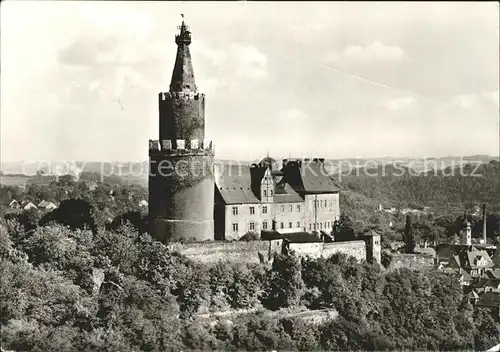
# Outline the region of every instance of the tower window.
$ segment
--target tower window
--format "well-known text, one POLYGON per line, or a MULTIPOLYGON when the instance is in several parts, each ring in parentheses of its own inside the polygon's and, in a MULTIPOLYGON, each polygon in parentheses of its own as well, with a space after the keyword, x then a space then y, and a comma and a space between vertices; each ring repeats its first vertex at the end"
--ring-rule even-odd
POLYGON ((289 228, 292 228, 293 227, 292 222, 289 222, 289 228))
POLYGON ((251 222, 250 221, 249 227, 251 231, 254 231, 255 229, 255 223, 251 222))
POLYGON ((273 191, 271 189, 270 191, 270 197, 274 196, 273 195, 273 191))
POLYGON ((264 197, 267 197, 267 192, 265 189, 263 192, 264 197))
POLYGON ((289 207, 289 211, 292 212, 293 211, 293 207, 291 204, 289 207))
POLYGON ((263 206, 262 208, 262 212, 263 214, 267 214, 267 206, 263 206))
POLYGON ((233 231, 237 232, 238 230, 238 223, 233 223, 232 225, 233 231))
POLYGON ((297 212, 300 212, 301 208, 300 205, 297 205, 297 212))
POLYGON ((280 224, 280 228, 283 229, 284 228, 284 224, 282 221, 280 224))
POLYGON ((267 230, 267 221, 264 221, 262 225, 263 230, 267 230))
POLYGON ((233 215, 238 215, 238 207, 232 207, 232 211, 233 215))
POLYGON ((297 222, 297 227, 300 228, 300 222, 301 221, 297 222))
POLYGON ((255 214, 255 208, 254 207, 250 207, 250 214, 253 215, 255 214))

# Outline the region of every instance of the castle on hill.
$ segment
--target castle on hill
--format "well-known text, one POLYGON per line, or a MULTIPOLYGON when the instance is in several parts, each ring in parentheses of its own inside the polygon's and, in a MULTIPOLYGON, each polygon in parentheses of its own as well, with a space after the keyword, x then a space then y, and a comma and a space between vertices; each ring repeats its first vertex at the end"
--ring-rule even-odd
MULTIPOLYGON (((324 255, 334 249, 342 251, 341 242, 334 242, 331 233, 334 223, 340 216, 339 189, 325 170, 323 158, 283 160, 281 164, 268 156, 259 163, 251 165, 214 165, 215 145, 205 137, 205 95, 199 91, 196 85, 189 47, 191 43, 191 32, 183 21, 175 38, 177 53, 169 91, 159 93, 159 140, 149 140, 150 173, 149 178, 149 216, 152 236, 163 242, 237 240, 248 234, 259 234, 272 240, 282 240, 284 250, 293 248, 294 252, 313 256, 324 255)), ((370 232, 360 241, 351 241, 343 246, 348 253, 362 259, 374 259, 380 263, 380 235, 370 232)))

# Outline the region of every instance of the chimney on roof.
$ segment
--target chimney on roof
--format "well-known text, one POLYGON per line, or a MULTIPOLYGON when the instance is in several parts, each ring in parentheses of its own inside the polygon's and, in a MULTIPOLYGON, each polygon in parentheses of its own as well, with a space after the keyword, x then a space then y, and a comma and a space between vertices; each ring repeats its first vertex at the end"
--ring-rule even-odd
POLYGON ((487 236, 487 222, 486 207, 486 203, 484 203, 482 208, 483 216, 483 243, 486 244, 487 236))

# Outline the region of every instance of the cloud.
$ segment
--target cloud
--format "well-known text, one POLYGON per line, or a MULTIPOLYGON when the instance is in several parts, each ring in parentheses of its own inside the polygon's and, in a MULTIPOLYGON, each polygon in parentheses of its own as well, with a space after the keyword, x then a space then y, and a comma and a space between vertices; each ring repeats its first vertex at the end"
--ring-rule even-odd
POLYGON ((463 108, 468 109, 475 107, 479 104, 487 102, 488 103, 493 103, 499 106, 499 90, 495 91, 489 92, 484 92, 480 94, 471 93, 469 94, 461 94, 456 96, 452 99, 452 103, 463 108))
POLYGON ((405 96, 398 98, 392 99, 386 102, 384 105, 387 109, 392 110, 398 110, 409 106, 414 104, 416 99, 412 96, 405 96))
POLYGON ((378 41, 376 41, 366 46, 352 45, 345 47, 341 54, 333 52, 327 55, 327 61, 332 62, 353 63, 366 64, 374 62, 395 62, 401 60, 405 54, 403 50, 398 46, 391 46, 385 45, 378 41))
POLYGON ((251 79, 260 79, 265 77, 267 73, 267 57, 254 46, 250 45, 244 46, 236 44, 231 47, 231 52, 232 56, 236 59, 238 63, 237 72, 238 77, 246 78, 251 79))
POLYGON ((475 94, 460 94, 462 95, 458 95, 453 98, 452 103, 458 106, 463 108, 468 109, 472 107, 476 104, 478 100, 478 96, 475 94))
POLYGON ((297 122, 307 120, 308 116, 307 114, 302 111, 298 109, 293 108, 281 112, 278 116, 279 121, 290 121, 297 122))
POLYGON ((232 44, 228 50, 218 50, 208 46, 201 42, 197 42, 195 46, 192 47, 193 52, 198 54, 207 59, 215 67, 224 70, 229 77, 235 75, 239 78, 249 79, 251 80, 264 78, 267 74, 267 56, 261 52, 258 48, 252 45, 232 44))
POLYGON ((482 97, 486 100, 494 103, 497 105, 499 105, 500 96, 500 92, 498 89, 497 91, 489 92, 484 92, 482 95, 482 97))

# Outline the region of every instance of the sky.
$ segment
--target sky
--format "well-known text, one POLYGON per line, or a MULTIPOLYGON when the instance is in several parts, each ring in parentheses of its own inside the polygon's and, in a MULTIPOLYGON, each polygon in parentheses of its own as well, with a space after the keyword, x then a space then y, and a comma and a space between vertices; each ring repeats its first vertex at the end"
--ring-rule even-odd
POLYGON ((253 160, 262 156, 347 158, 456 156, 479 154, 499 155, 499 4, 495 2, 424 3, 270 2, 54 2, 4 1, 1 7, 1 112, 0 128, 2 161, 39 160, 136 161, 148 159, 148 139, 158 139, 158 93, 168 91, 176 52, 175 35, 183 13, 192 33, 191 51, 197 86, 206 96, 206 137, 214 141, 217 158, 253 160))

